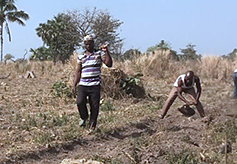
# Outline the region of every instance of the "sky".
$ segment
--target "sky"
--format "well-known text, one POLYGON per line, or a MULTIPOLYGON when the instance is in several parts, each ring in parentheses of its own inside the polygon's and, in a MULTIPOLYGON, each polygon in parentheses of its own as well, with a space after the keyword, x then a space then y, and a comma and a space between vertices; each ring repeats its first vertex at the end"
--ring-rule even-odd
POLYGON ((186 48, 186 44, 191 44, 196 45, 197 54, 216 56, 227 54, 233 51, 237 46, 237 0, 151 0, 16 0, 16 5, 18 10, 22 10, 29 14, 30 19, 25 22, 26 26, 21 26, 16 23, 9 23, 12 37, 12 42, 8 42, 8 36, 4 33, 4 55, 9 53, 18 58, 22 57, 27 52, 26 58, 30 55, 29 48, 37 48, 42 46, 42 41, 36 34, 36 29, 40 23, 46 23, 47 20, 50 20, 59 13, 75 10, 83 10, 86 8, 92 9, 95 7, 100 10, 108 11, 113 18, 118 19, 123 22, 118 30, 120 37, 124 39, 124 51, 132 48, 136 48, 142 52, 146 51, 148 47, 153 46, 164 40, 170 44, 172 49, 180 53, 180 49, 186 48))

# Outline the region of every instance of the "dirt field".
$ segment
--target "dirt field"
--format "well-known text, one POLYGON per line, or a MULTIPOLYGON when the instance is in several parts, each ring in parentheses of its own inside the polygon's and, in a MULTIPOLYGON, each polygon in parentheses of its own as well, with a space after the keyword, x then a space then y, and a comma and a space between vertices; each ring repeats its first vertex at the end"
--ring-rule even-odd
POLYGON ((104 98, 103 101, 98 121, 98 128, 95 132, 88 134, 88 130, 78 126, 79 118, 75 103, 75 99, 53 94, 52 86, 55 82, 64 80, 64 74, 60 70, 54 74, 50 74, 44 75, 39 72, 36 72, 37 79, 31 79, 19 78, 19 76, 13 76, 6 79, 0 79, 0 126, 1 130, 0 137, 0 163, 20 163, 59 164, 65 159, 89 159, 106 163, 120 164, 139 163, 143 164, 150 163, 160 164, 171 163, 183 163, 187 164, 202 163, 237 163, 237 128, 233 117, 236 112, 237 101, 231 98, 233 87, 232 81, 224 82, 202 79, 202 86, 203 90, 201 98, 206 114, 206 118, 200 118, 197 111, 195 115, 189 118, 184 116, 176 110, 183 104, 178 98, 171 108, 166 118, 162 120, 158 118, 163 103, 172 86, 174 78, 170 80, 156 79, 149 82, 144 82, 144 86, 148 97, 144 98, 131 98, 118 99, 104 98), (231 144, 232 151, 226 155, 220 152, 223 146, 228 140, 231 144))

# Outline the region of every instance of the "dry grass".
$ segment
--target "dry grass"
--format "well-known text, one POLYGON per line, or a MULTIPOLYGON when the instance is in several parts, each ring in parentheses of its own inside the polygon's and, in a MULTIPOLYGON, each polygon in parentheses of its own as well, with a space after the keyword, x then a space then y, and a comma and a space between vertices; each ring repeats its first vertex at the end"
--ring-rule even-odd
MULTIPOLYGON (((185 157, 177 151, 183 148, 191 148, 192 152, 196 152, 196 156, 185 151, 184 152, 196 161, 200 161, 223 162, 223 156, 216 151, 216 147, 222 143, 226 132, 236 148, 236 137, 230 138, 235 135, 236 127, 231 124, 226 117, 219 117, 221 112, 228 110, 233 108, 233 103, 229 102, 232 92, 233 85, 231 76, 234 69, 234 63, 218 57, 206 57, 199 61, 188 61, 178 62, 171 59, 166 54, 170 52, 157 52, 154 54, 144 55, 129 61, 123 62, 114 62, 114 69, 102 68, 102 88, 103 101, 101 105, 101 110, 98 121, 98 125, 101 131, 97 135, 115 134, 116 129, 128 134, 123 136, 129 136, 130 131, 138 130, 134 126, 140 125, 143 120, 149 120, 146 124, 148 130, 143 132, 140 137, 131 137, 120 141, 125 150, 129 153, 131 144, 139 149, 140 153, 144 152, 140 159, 138 158, 139 154, 133 148, 131 152, 133 159, 140 161, 150 153, 157 149, 157 145, 162 147, 161 156, 174 153, 176 158, 182 161, 185 157), (200 77, 202 82, 203 92, 201 100, 206 110, 208 115, 214 115, 216 120, 211 123, 209 127, 205 128, 206 124, 197 119, 192 122, 187 119, 177 115, 174 109, 181 105, 181 101, 176 101, 169 112, 172 115, 167 120, 157 121, 157 117, 165 99, 171 88, 176 77, 190 69, 197 73, 200 77), (118 86, 118 81, 127 77, 138 73, 142 73, 141 81, 145 90, 155 99, 135 99, 124 94, 118 86), (182 137, 187 134, 198 140, 203 145, 198 148, 193 147, 183 142, 182 137), (198 131, 192 131, 181 127, 189 127, 199 129, 198 131), (170 129, 175 127, 181 131, 168 131, 163 129, 170 129), (206 159, 202 160, 198 153, 203 153, 206 159), (112 99, 118 95, 124 99, 112 99), (222 125, 226 130, 220 129, 222 125), (166 142, 167 139, 171 143, 166 142), (200 138, 196 137, 198 134, 200 138)), ((85 137, 86 131, 78 127, 79 117, 75 104, 75 99, 64 96, 58 97, 52 94, 52 86, 56 81, 61 81, 65 82, 67 86, 71 86, 76 66, 76 53, 66 65, 59 64, 55 65, 50 62, 34 62, 0 65, 0 76, 12 73, 8 79, 1 79, 0 90, 0 117, 1 133, 0 135, 1 147, 0 151, 3 157, 9 157, 20 152, 24 152, 36 150, 49 146, 57 145, 85 137), (33 71, 36 75, 37 79, 27 79, 21 78, 27 71, 33 71)), ((236 150, 233 150, 233 154, 229 155, 229 160, 232 161, 236 160, 236 150)), ((127 157, 117 155, 114 159, 127 157)), ((175 158, 169 158, 170 162, 175 158)))
POLYGON ((221 57, 210 56, 208 57, 204 57, 201 61, 201 72, 200 72, 203 78, 217 79, 220 80, 229 80, 232 74, 234 69, 233 67, 233 63, 225 59, 219 58, 221 57))
POLYGON ((163 51, 157 51, 153 54, 143 55, 137 58, 133 58, 132 60, 128 60, 122 63, 115 63, 115 67, 121 68, 125 73, 132 74, 139 72, 142 72, 146 78, 149 77, 154 77, 157 79, 163 78, 161 79, 174 78, 178 76, 178 75, 187 71, 188 70, 192 70, 200 76, 201 78, 208 79, 224 81, 230 79, 234 68, 234 63, 237 63, 237 61, 232 62, 226 59, 220 57, 212 56, 204 57, 199 61, 177 61, 170 59, 169 55, 169 51, 161 52, 163 51))

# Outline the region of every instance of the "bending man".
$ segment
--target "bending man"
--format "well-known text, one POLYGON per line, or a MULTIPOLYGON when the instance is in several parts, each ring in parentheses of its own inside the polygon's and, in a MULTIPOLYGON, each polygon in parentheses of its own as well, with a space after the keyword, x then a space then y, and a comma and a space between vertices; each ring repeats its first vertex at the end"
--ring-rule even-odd
POLYGON ((201 95, 201 86, 199 77, 195 75, 193 71, 189 71, 184 74, 180 75, 176 80, 172 89, 162 109, 162 113, 159 117, 163 119, 167 113, 170 107, 173 103, 177 96, 185 103, 189 106, 191 105, 195 105, 201 117, 203 117, 205 116, 202 104, 200 103, 199 99, 201 95), (182 92, 186 93, 190 95, 192 100, 190 101, 187 100, 182 94, 182 92), (194 85, 195 83, 196 85, 197 92, 195 92, 194 85))

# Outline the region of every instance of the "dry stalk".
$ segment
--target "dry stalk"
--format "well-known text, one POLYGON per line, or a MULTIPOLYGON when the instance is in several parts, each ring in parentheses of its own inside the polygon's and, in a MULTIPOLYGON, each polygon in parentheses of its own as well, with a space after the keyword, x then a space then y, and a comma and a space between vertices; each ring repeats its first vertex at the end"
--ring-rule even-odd
POLYGON ((135 163, 137 163, 133 157, 129 154, 126 152, 122 150, 122 151, 129 159, 135 163))

